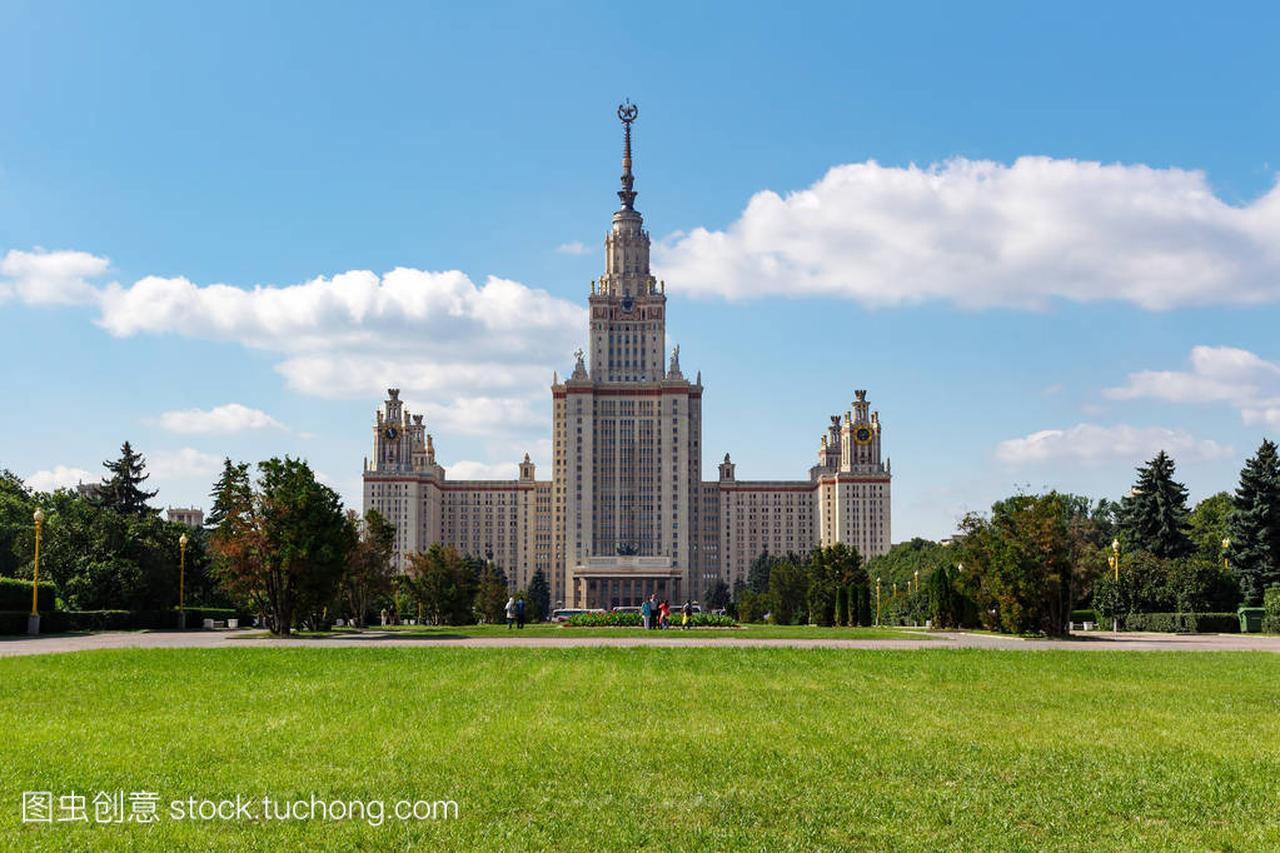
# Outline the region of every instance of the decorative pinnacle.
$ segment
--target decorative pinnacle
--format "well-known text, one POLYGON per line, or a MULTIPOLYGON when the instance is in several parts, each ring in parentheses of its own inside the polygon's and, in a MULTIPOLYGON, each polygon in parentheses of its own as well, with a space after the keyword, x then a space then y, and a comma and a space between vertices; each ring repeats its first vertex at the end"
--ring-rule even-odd
POLYGON ((624 103, 618 106, 617 114, 624 126, 624 140, 623 173, 621 177, 622 187, 618 194, 624 209, 632 210, 637 193, 633 190, 634 182, 634 177, 632 173, 631 126, 638 116, 638 108, 627 99, 624 103))

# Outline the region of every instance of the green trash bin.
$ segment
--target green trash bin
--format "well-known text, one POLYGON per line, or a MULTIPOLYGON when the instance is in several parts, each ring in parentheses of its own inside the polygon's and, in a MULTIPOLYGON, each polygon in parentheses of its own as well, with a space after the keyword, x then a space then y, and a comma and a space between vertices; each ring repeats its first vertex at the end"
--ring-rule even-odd
POLYGON ((1240 621, 1240 629, 1242 633, 1259 633, 1262 629, 1263 618, 1265 611, 1263 607, 1241 607, 1237 610, 1240 621))

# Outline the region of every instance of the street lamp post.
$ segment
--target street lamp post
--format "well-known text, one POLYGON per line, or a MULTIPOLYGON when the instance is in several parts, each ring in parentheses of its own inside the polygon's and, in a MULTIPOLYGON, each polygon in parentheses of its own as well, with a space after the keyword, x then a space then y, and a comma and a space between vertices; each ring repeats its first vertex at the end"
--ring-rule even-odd
MULTIPOLYGON (((1109 560, 1109 564, 1113 572, 1113 578, 1118 585, 1120 562, 1120 544, 1118 539, 1113 539, 1112 548, 1112 554, 1109 560)), ((1118 632, 1118 613, 1113 612, 1113 632, 1118 632)), ((1119 598, 1119 589, 1117 585, 1116 593, 1117 605, 1119 598)))
POLYGON ((40 556, 40 550, 42 535, 42 528, 45 516, 41 508, 37 508, 32 515, 35 526, 35 537, 34 560, 32 592, 32 606, 28 621, 27 634, 32 635, 39 635, 40 618, 38 607, 38 591, 40 556))
POLYGON ((919 575, 920 573, 918 569, 916 569, 913 576, 914 582, 913 592, 918 593, 919 591, 919 575))
POLYGON ((185 598, 185 553, 188 542, 188 536, 184 533, 179 537, 180 553, 180 582, 178 614, 178 628, 184 631, 186 627, 185 598))
POLYGON ((878 575, 876 579, 876 626, 879 627, 881 623, 881 579, 878 575))

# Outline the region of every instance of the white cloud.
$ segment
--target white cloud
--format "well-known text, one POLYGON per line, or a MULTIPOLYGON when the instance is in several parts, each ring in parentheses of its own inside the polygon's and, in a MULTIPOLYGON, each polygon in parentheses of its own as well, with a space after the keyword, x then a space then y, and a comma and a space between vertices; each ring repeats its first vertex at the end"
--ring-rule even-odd
POLYGON ((50 251, 38 248, 30 252, 10 249, 0 260, 0 302, 15 298, 28 305, 65 305, 97 302, 99 292, 89 280, 102 276, 109 267, 109 259, 78 251, 50 251))
POLYGON ((1000 442, 995 449, 996 458, 1005 464, 1020 465, 1059 461, 1093 464, 1117 460, 1143 461, 1163 449, 1180 461, 1206 461, 1230 457, 1234 450, 1209 439, 1199 439, 1182 430, 1154 427, 1136 427, 1122 424, 1110 426, 1082 423, 1066 429, 1048 429, 1000 442))
POLYGON ((102 479, 83 469, 61 465, 56 465, 53 469, 39 470, 34 473, 25 480, 25 484, 34 491, 51 492, 61 488, 73 488, 81 483, 97 483, 102 479))
POLYGON ((492 277, 479 287, 460 271, 435 272, 398 268, 381 277, 367 271, 353 271, 292 286, 243 289, 222 285, 198 286, 185 279, 144 278, 129 288, 109 284, 103 292, 100 324, 115 336, 175 332, 195 337, 232 341, 285 355, 276 366, 290 388, 304 394, 323 397, 381 399, 386 387, 398 387, 431 400, 416 409, 447 429, 484 434, 516 431, 531 423, 536 404, 529 389, 550 384, 552 369, 569 363, 569 354, 587 329, 584 308, 513 281, 492 277))
POLYGON ((1238 409, 1245 424, 1263 424, 1280 429, 1280 363, 1268 361, 1247 350, 1223 346, 1196 346, 1190 353, 1190 371, 1167 371, 1145 370, 1130 374, 1126 385, 1103 390, 1104 397, 1119 400, 1152 399, 1175 403, 1228 403, 1238 409))
POLYGON ((447 477, 452 480, 515 480, 518 475, 518 465, 514 463, 486 463, 475 461, 461 460, 449 465, 445 465, 447 477))
POLYGON ((968 307, 1039 308, 1056 299, 1078 301, 1121 300, 1152 310, 1207 304, 1256 304, 1280 300, 1280 185, 1252 204, 1236 208, 1216 197, 1202 172, 1024 156, 1011 165, 958 159, 926 167, 893 168, 870 162, 837 166, 809 188, 783 196, 769 190, 755 194, 738 220, 721 232, 700 228, 665 239, 656 249, 661 275, 683 290, 738 299, 771 295, 844 297, 877 307, 941 300, 968 307))
MULTIPOLYGON (((491 277, 479 286, 459 271, 432 272, 399 267, 381 276, 361 269, 288 286, 260 286, 248 289, 219 284, 201 286, 183 278, 144 277, 128 287, 114 282, 95 287, 88 279, 103 276, 110 261, 81 252, 12 251, 0 260, 0 302, 15 296, 30 304, 93 303, 100 309, 98 324, 112 335, 171 334, 225 341, 282 355, 275 368, 295 392, 319 397, 380 399, 387 387, 399 387, 432 400, 419 408, 447 425, 484 434, 511 432, 528 424, 543 397, 554 369, 568 370, 572 352, 587 331, 585 308, 514 281, 491 277)), ((193 410, 163 413, 160 426, 181 433, 226 433, 246 429, 283 428, 279 422, 262 412, 233 403, 209 411, 193 410)))
POLYGON ((556 249, 556 253, 578 256, 589 254, 591 250, 581 241, 571 241, 559 245, 556 249))
POLYGON ((172 432, 188 434, 227 434, 260 429, 285 429, 284 425, 263 411, 232 402, 206 411, 196 408, 169 411, 162 414, 158 420, 161 427, 172 432))
POLYGON ((147 457, 147 469, 156 480, 166 480, 213 477, 221 470, 223 462, 221 458, 190 448, 183 448, 178 450, 157 452, 147 457))

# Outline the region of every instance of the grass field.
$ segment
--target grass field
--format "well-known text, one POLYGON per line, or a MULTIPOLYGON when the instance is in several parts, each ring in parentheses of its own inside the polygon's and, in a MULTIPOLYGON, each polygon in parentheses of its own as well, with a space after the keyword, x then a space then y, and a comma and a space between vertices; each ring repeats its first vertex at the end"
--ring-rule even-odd
MULTIPOLYGON (((738 638, 743 639, 896 639, 929 640, 929 634, 923 629, 912 629, 865 627, 844 628, 801 625, 775 625, 755 624, 729 628, 671 629, 646 631, 641 628, 595 627, 570 627, 546 623, 530 623, 523 629, 508 629, 506 625, 428 626, 372 626, 368 631, 388 631, 404 637, 439 638, 490 637, 640 637, 653 640, 738 638)), ((338 629, 327 632, 296 632, 297 637, 345 636, 357 632, 353 629, 338 629)), ((268 632, 255 632, 238 635, 250 639, 268 637, 268 632)))
POLYGON ((414 845, 601 848, 668 847, 830 847, 1014 849, 1280 848, 1280 657, 1261 654, 1002 652, 982 650, 860 651, 801 649, 438 649, 244 648, 231 650, 115 651, 0 659, 0 840, 16 848, 399 848, 414 845), (235 797, 349 800, 455 800, 459 819, 403 822, 388 817, 379 828, 360 821, 182 822, 167 816, 171 800, 235 797), (21 792, 92 793, 118 790, 159 792, 163 817, 154 825, 21 824, 21 792))

